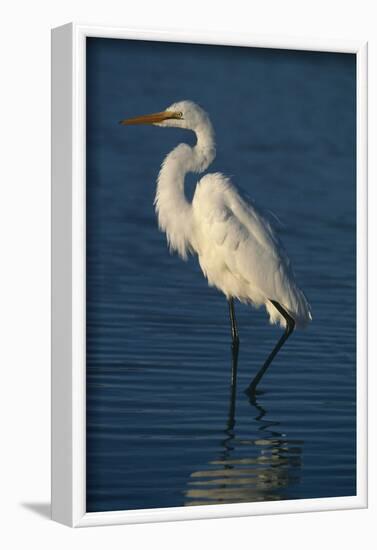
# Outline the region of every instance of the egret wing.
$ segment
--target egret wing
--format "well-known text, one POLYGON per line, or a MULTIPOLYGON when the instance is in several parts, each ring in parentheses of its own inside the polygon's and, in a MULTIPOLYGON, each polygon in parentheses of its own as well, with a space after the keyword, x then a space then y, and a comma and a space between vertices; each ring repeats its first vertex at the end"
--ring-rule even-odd
POLYGON ((198 221, 203 241, 210 247, 216 247, 216 253, 222 260, 230 272, 235 276, 243 279, 248 285, 267 299, 281 300, 283 295, 288 294, 285 290, 294 281, 287 255, 279 239, 267 218, 252 204, 246 201, 228 179, 220 174, 211 174, 204 177, 200 182, 193 201, 194 211, 198 221))

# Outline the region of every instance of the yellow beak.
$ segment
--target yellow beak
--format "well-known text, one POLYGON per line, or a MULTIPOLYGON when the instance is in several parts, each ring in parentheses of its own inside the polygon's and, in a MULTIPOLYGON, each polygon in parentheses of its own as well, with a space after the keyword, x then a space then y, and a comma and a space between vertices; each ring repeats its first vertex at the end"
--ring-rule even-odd
POLYGON ((162 112, 154 113, 140 116, 132 118, 121 120, 119 123, 122 125, 127 125, 148 124, 160 123, 165 120, 170 119, 182 119, 182 114, 177 112, 169 111, 164 111, 162 112))

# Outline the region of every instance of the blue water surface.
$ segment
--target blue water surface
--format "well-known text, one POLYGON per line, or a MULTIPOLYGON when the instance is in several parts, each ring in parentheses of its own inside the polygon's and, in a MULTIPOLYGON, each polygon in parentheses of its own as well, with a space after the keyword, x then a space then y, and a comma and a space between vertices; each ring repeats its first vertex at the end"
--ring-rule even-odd
MULTIPOLYGON (((355 375, 356 371, 356 198, 355 55, 163 43, 91 38, 87 40, 87 511, 99 511, 355 495, 356 489, 355 375), (207 109, 217 133, 217 158, 209 170, 224 172, 261 205, 275 213, 281 221, 280 234, 293 263, 300 284, 311 302, 314 320, 306 331, 297 331, 284 346, 261 383, 256 400, 249 400, 244 390, 282 333, 268 324, 266 313, 236 303, 241 342, 234 418, 229 414, 231 357, 228 312, 225 297, 207 285, 194 258, 185 263, 168 252, 164 235, 158 231, 153 205, 156 177, 163 157, 180 142, 195 143, 190 132, 146 126, 119 127, 119 119, 160 110, 181 99, 192 99, 207 109)), ((187 177, 187 194, 191 196, 198 176, 187 177)))

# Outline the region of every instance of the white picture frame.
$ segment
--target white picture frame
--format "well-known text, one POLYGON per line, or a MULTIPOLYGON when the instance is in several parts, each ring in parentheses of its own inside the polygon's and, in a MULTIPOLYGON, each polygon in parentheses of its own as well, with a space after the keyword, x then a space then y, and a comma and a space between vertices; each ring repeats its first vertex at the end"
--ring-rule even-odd
POLYGON ((367 506, 367 42, 361 41, 299 39, 283 37, 231 34, 140 30, 112 27, 98 27, 71 23, 52 30, 52 519, 73 527, 209 518, 326 510, 363 508, 367 506), (85 399, 86 395, 85 378, 85 96, 85 42, 87 37, 95 37, 227 45, 269 48, 354 53, 357 60, 357 496, 203 506, 87 513, 85 507, 86 496, 85 477, 85 399))

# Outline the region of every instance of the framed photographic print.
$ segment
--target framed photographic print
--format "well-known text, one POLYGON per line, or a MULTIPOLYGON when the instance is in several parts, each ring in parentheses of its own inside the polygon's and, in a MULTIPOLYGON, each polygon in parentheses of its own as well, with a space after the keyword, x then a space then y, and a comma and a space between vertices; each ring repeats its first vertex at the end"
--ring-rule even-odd
POLYGON ((235 516, 366 507, 367 503, 367 359, 366 355, 367 125, 367 44, 355 42, 136 30, 68 24, 52 32, 52 350, 52 516, 56 521, 75 526, 235 516))

